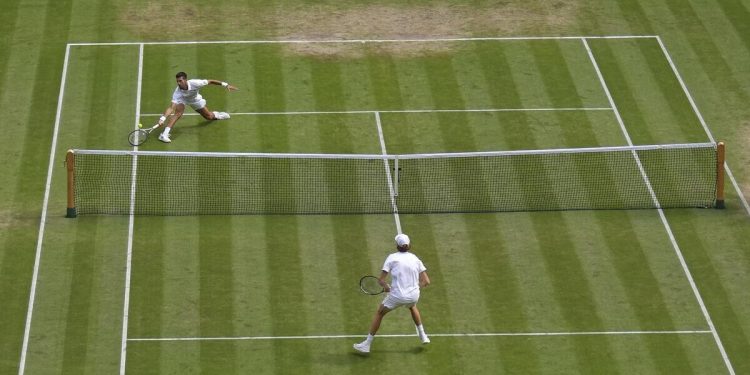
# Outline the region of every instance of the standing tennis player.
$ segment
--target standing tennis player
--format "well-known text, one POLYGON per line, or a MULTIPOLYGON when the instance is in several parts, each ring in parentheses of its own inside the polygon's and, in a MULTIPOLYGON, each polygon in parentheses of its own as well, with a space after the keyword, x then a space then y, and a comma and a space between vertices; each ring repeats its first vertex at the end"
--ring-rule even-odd
POLYGON ((229 119, 230 115, 225 112, 210 112, 206 106, 206 100, 199 94, 199 89, 209 84, 216 85, 221 85, 229 91, 237 90, 236 87, 222 81, 207 79, 192 79, 188 80, 186 72, 178 72, 176 76, 177 87, 173 94, 171 103, 159 120, 159 126, 163 125, 166 120, 166 127, 163 132, 159 135, 158 139, 163 142, 170 144, 171 140, 169 135, 172 128, 175 124, 182 116, 186 105, 192 108, 207 120, 218 120, 229 119))
POLYGON ((416 305, 420 296, 420 289, 430 284, 429 278, 426 272, 426 268, 422 262, 417 256, 410 252, 410 238, 405 234, 399 234, 395 238, 398 251, 389 255, 385 261, 378 281, 388 294, 378 308, 371 324, 368 336, 365 341, 353 345, 354 349, 363 353, 369 353, 371 344, 384 316, 389 312, 401 306, 409 308, 419 336, 423 344, 429 344, 430 340, 424 330, 420 313, 416 305), (385 279, 390 273, 392 285, 386 284, 385 279))

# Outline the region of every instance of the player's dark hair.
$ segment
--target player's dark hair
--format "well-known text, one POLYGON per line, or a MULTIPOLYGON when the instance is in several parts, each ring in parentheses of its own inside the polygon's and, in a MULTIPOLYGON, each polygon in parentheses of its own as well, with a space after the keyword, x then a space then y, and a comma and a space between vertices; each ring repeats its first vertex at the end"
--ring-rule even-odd
POLYGON ((176 78, 182 78, 187 79, 187 74, 184 72, 178 72, 175 77, 176 78))

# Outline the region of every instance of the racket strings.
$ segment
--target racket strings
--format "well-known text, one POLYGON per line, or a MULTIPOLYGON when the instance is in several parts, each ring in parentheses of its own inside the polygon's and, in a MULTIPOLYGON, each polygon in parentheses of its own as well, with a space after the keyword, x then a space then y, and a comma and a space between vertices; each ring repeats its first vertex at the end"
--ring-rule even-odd
POLYGON ((360 280, 360 284, 361 288, 365 293, 372 294, 377 294, 383 292, 383 287, 379 283, 377 278, 371 276, 365 277, 360 280))

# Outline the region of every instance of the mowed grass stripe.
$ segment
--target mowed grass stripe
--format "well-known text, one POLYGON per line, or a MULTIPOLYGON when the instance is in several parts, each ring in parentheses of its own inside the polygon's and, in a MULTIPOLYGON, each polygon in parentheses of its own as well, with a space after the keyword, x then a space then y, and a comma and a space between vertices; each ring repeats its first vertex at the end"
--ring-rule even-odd
MULTIPOLYGON (((7 178, 7 183, 0 190, 7 197, 0 205, 3 215, 0 236, 0 298, 3 303, 3 312, 0 316, 0 325, 3 333, 0 337, 0 373, 11 373, 18 370, 26 316, 34 257, 34 251, 17 251, 22 247, 31 249, 36 240, 39 221, 37 212, 41 210, 39 196, 44 177, 41 173, 17 173, 25 168, 35 168, 43 162, 46 153, 42 151, 46 146, 36 140, 22 141, 32 135, 39 135, 39 129, 32 129, 27 121, 41 112, 48 116, 55 112, 51 109, 34 109, 26 107, 34 95, 43 99, 52 98, 52 93, 45 93, 35 90, 41 87, 45 77, 36 76, 41 71, 38 67, 42 47, 37 44, 27 44, 29 40, 38 40, 39 24, 27 21, 34 17, 20 8, 18 2, 12 0, 3 11, 6 20, 0 28, 3 37, 0 46, 4 52, 0 56, 0 72, 1 82, 0 106, 14 113, 3 121, 4 137, 19 141, 7 142, 4 146, 6 161, 0 169, 7 178), (32 212, 24 212, 25 207, 34 207, 32 212)), ((55 57, 60 58, 61 53, 54 53, 55 57)))
MULTIPOLYGON (((663 2, 676 19, 685 20, 676 23, 681 33, 679 40, 688 42, 685 51, 697 60, 697 66, 681 64, 682 58, 678 59, 678 66, 683 74, 690 72, 697 71, 710 77, 711 84, 717 92, 715 93, 732 101, 732 108, 747 102, 750 97, 750 88, 742 84, 743 80, 748 81, 742 70, 742 62, 750 58, 750 48, 737 48, 728 46, 749 42, 745 34, 736 35, 736 29, 723 12, 722 7, 717 7, 716 1, 699 4, 683 3, 672 0, 667 0, 663 2)), ((692 94, 700 94, 707 88, 700 86, 689 85, 697 90, 692 94)), ((673 44, 669 38, 666 46, 671 50, 673 44)))
MULTIPOLYGON (((90 315, 90 310, 93 306, 91 298, 93 286, 93 277, 95 273, 93 266, 94 258, 98 248, 92 245, 97 234, 98 223, 94 222, 85 233, 78 232, 73 260, 73 267, 71 271, 71 293, 68 305, 68 321, 64 335, 64 349, 62 367, 63 371, 72 372, 82 372, 86 366, 87 342, 83 339, 87 337, 90 315)), ((96 50, 94 57, 96 62, 93 68, 93 74, 89 82, 86 92, 91 92, 92 96, 89 110, 99 108, 106 108, 115 95, 110 85, 96 85, 100 82, 111 82, 110 77, 116 75, 114 57, 112 53, 117 50, 110 47, 96 50)), ((95 143, 91 139, 97 137, 98 124, 90 119, 87 128, 86 143, 95 143)))
POLYGON ((747 5, 739 1, 729 0, 716 0, 711 3, 716 3, 723 12, 732 25, 736 32, 740 36, 746 50, 750 51, 750 28, 747 21, 750 17, 750 12, 747 8, 747 5))
MULTIPOLYGON (((200 288, 199 292, 200 326, 199 332, 203 337, 220 336, 235 331, 233 325, 235 320, 234 303, 234 283, 233 250, 237 245, 233 240, 232 231, 233 221, 231 216, 201 216, 199 220, 199 246, 200 288)), ((217 345, 200 345, 201 371, 207 373, 231 373, 236 371, 236 353, 234 343, 228 342, 217 345)), ((197 58, 198 70, 203 78, 208 79, 225 80, 226 71, 224 58, 226 51, 221 44, 203 47, 197 58)), ((219 121, 210 122, 203 120, 204 124, 198 137, 200 150, 226 150, 228 145, 227 132, 212 131, 223 123, 219 121)), ((197 183, 204 185, 216 184, 218 180, 229 178, 236 172, 230 169, 209 168, 200 170, 197 183)), ((216 86, 203 89, 211 94, 211 104, 206 107, 212 111, 218 111, 225 107, 227 90, 216 86)), ((199 198, 208 204, 231 207, 233 200, 232 191, 228 193, 199 198)))
MULTIPOLYGON (((597 213, 598 220, 597 224, 604 233, 615 233, 626 229, 631 244, 630 249, 624 249, 620 247, 627 240, 613 241, 611 236, 607 236, 608 247, 617 261, 613 263, 617 270, 616 273, 626 288, 624 289, 641 325, 645 329, 654 325, 676 329, 679 324, 673 320, 666 303, 667 297, 658 289, 654 289, 654 293, 645 298, 639 291, 638 286, 647 283, 651 285, 659 285, 658 277, 650 267, 642 267, 649 264, 645 253, 649 249, 638 246, 639 250, 632 251, 633 244, 640 244, 632 240, 637 233, 632 226, 632 222, 628 220, 616 225, 606 217, 606 213, 597 213)), ((647 337, 644 341, 650 350, 651 356, 657 368, 665 369, 670 366, 670 361, 665 361, 663 355, 656 355, 666 349, 659 347, 660 342, 647 337)), ((687 372, 692 371, 685 348, 680 340, 673 345, 669 347, 669 359, 679 358, 679 363, 685 366, 679 370, 687 372)), ((659 135, 659 141, 680 140, 686 137, 685 128, 679 126, 671 128, 663 125, 659 129, 671 129, 664 132, 672 131, 667 135, 659 135)), ((602 69, 602 73, 621 114, 624 110, 616 99, 621 92, 609 85, 622 76, 618 74, 613 77, 608 76, 610 70, 602 69)), ((665 93, 661 90, 677 89, 660 79, 655 77, 659 88, 652 88, 650 93, 662 92, 657 98, 673 98, 676 93, 665 93)), ((669 103, 658 108, 672 108, 673 112, 678 112, 675 116, 677 122, 685 122, 684 116, 675 108, 678 104, 669 103)), ((643 118, 633 118, 640 113, 636 111, 628 111, 628 120, 640 120, 639 124, 649 124, 650 120, 643 118)), ((645 130, 641 129, 632 130, 631 122, 625 121, 630 134, 640 134, 645 130)), ((666 75, 667 71, 658 72, 652 64, 648 64, 653 75, 666 75)), ((645 90, 639 87, 636 92, 643 94, 635 97, 642 97, 645 90)), ((638 50, 644 54, 643 46, 638 50)), ((634 143, 639 143, 638 139, 633 139, 634 143)), ((598 55, 594 54, 599 65, 598 55)), ((634 82, 642 82, 635 79, 631 76, 634 82)), ((668 245, 664 244, 663 248, 668 249, 668 245)), ((644 103, 641 108, 649 104, 644 103)), ((669 272, 668 269, 661 272, 669 272)), ((658 232, 653 234, 659 236, 658 232)))
MULTIPOLYGON (((139 337, 144 335, 159 336, 163 334, 163 320, 172 318, 165 314, 165 283, 169 278, 164 274, 169 268, 166 263, 176 261, 167 257, 167 244, 164 236, 158 234, 164 233, 166 225, 164 218, 160 217, 136 217, 134 223, 134 236, 131 266, 131 299, 129 317, 129 336, 139 337)), ((156 346, 147 351, 132 351, 133 343, 128 342, 128 367, 133 363, 141 364, 146 368, 159 368, 161 364, 162 346, 156 346)))
MULTIPOLYGON (((77 371, 83 368, 94 368, 109 372, 119 357, 119 340, 121 329, 112 323, 112 316, 122 316, 122 268, 126 234, 124 225, 117 219, 97 219, 81 222, 68 222, 51 210, 45 235, 44 250, 40 272, 46 268, 50 272, 40 274, 29 348, 28 370, 33 372, 37 366, 59 366, 77 371), (35 335, 36 328, 41 335, 35 335), (69 235, 70 241, 64 239, 69 235)), ((68 125, 68 131, 61 134, 58 144, 85 145, 96 138, 95 131, 88 127, 101 128, 101 122, 90 123, 87 117, 75 117, 76 112, 96 112, 91 108, 103 104, 93 99, 94 94, 77 98, 69 93, 88 91, 92 80, 106 76, 106 83, 113 77, 125 80, 135 75, 135 70, 127 61, 133 57, 133 49, 105 49, 81 55, 90 58, 92 70, 77 71, 70 69, 72 84, 68 87, 66 104, 70 105, 70 117, 63 117, 61 126, 68 125)), ((112 84, 98 86, 96 93, 103 98, 125 98, 120 101, 126 104, 133 93, 131 87, 112 84)), ((55 206, 55 197, 64 197, 65 183, 56 184, 55 181, 64 181, 64 171, 56 171, 53 181, 50 207, 55 206)), ((116 118, 126 111, 132 117, 132 108, 122 107, 108 113, 100 119, 116 125, 116 118)), ((110 140, 97 144, 106 148, 116 141, 110 140)), ((70 54, 72 62, 76 55, 70 54)))
MULTIPOLYGON (((309 261, 323 264, 325 269, 311 265, 304 268, 304 278, 314 286, 326 279, 321 277, 335 269, 336 279, 328 281, 333 285, 323 289, 326 297, 339 297, 329 299, 314 297, 309 306, 311 319, 307 332, 342 332, 364 332, 366 328, 360 321, 363 316, 361 306, 352 307, 356 300, 352 300, 359 278, 365 274, 371 274, 370 269, 363 272, 359 262, 367 259, 368 239, 364 215, 347 216, 341 217, 322 217, 316 220, 325 224, 325 236, 328 240, 324 254, 309 261)), ((377 134, 373 117, 365 115, 357 117, 362 123, 352 125, 344 116, 316 116, 314 122, 317 133, 308 138, 308 142, 316 142, 321 153, 379 153, 380 147, 376 136, 366 136, 377 134)), ((365 91, 360 80, 347 73, 343 63, 310 59, 309 64, 311 90, 315 108, 345 108, 368 105, 364 103, 351 103, 348 99, 353 92, 365 91)), ((353 186, 342 196, 332 190, 327 191, 327 196, 318 198, 330 201, 345 200, 348 204, 357 205, 366 197, 361 194, 358 187, 360 183, 355 177, 340 175, 339 169, 326 169, 327 181, 333 186, 353 186)), ((306 242, 321 236, 313 229, 301 232, 306 242)), ((349 350, 344 345, 341 350, 349 350)))
MULTIPOLYGON (((449 285, 455 294, 452 304, 465 304, 471 306, 474 311, 469 327, 458 327, 460 331, 469 331, 487 329, 483 327, 507 327, 508 321, 514 319, 501 314, 506 309, 496 310, 502 306, 512 309, 519 306, 513 292, 518 286, 511 283, 509 289, 511 294, 508 299, 497 297, 496 275, 503 270, 498 270, 495 263, 486 260, 498 256, 494 253, 488 257, 488 252, 503 251, 489 244, 502 242, 488 233, 478 237, 476 230, 483 224, 494 226, 494 215, 467 215, 451 216, 436 216, 432 223, 432 227, 436 227, 435 235, 438 243, 444 243, 443 236, 456 237, 455 231, 465 234, 464 243, 454 243, 445 241, 456 247, 450 251, 443 247, 439 247, 440 261, 454 271, 449 285), (468 293, 464 293, 464 301, 460 302, 455 298, 461 293, 474 289, 480 285, 472 302, 468 293), (473 254, 464 258, 463 254, 455 254, 455 250, 466 249, 474 249, 473 254), (457 282, 455 275, 460 275, 464 283, 457 282), (487 239, 495 239, 489 243, 483 241, 487 239), (498 306, 499 299, 505 302, 498 306)), ((464 99, 472 84, 457 81, 458 77, 455 72, 457 63, 450 59, 443 59, 426 64, 433 99, 438 107, 444 107, 446 102, 453 102, 464 108, 468 107, 464 99)), ((443 150, 454 151, 470 151, 478 149, 473 127, 465 113, 441 114, 436 116, 440 139, 435 141, 443 150)), ((532 350, 525 348, 517 349, 527 354, 523 365, 527 370, 534 368, 535 359, 532 350)), ((466 195, 460 199, 471 200, 488 193, 485 190, 479 191, 465 190, 466 195)), ((480 77, 491 77, 480 72, 482 65, 475 59, 471 76, 480 77)), ((505 370, 511 372, 519 370, 520 363, 511 362, 504 365, 505 370)), ((507 353, 509 348, 505 345, 499 344, 496 348, 498 354, 507 353)), ((514 281, 513 273, 506 273, 507 281, 514 281)), ((522 325, 525 326, 522 315, 515 315, 522 325)), ((465 78, 470 78, 468 73, 461 76, 465 78)), ((459 187, 461 181, 454 181, 459 187)), ((493 124, 483 124, 491 128, 493 124)), ((482 124, 476 124, 481 130, 482 124)))
MULTIPOLYGON (((658 293, 649 297, 650 305, 653 310, 643 311, 643 303, 639 295, 630 294, 640 289, 639 287, 645 283, 649 285, 657 285, 657 281, 649 267, 642 267, 648 262, 644 256, 638 257, 638 253, 612 251, 617 258, 613 265, 617 269, 615 273, 625 286, 624 290, 628 297, 630 305, 634 307, 641 325, 644 326, 655 321, 662 323, 663 329, 674 329, 675 324, 669 318, 668 312, 664 305, 664 298, 658 293), (637 278, 629 279, 637 274, 637 278)), ((631 240, 613 241, 607 241, 605 248, 611 251, 619 245, 632 241, 635 236, 629 217, 621 214, 615 216, 609 215, 605 212, 598 212, 594 215, 585 214, 565 213, 566 220, 570 220, 567 227, 572 231, 580 226, 588 228, 599 225, 599 231, 604 234, 605 239, 612 238, 608 235, 618 229, 631 228, 626 232, 631 240)), ((596 142, 596 136, 591 125, 584 122, 574 127, 563 127, 563 138, 566 144, 574 143, 581 140, 585 142, 596 142)), ((561 62, 557 71, 551 71, 550 79, 545 81, 548 87, 555 87, 557 82, 569 80, 568 85, 574 85, 570 71, 572 67, 561 62)), ((565 62, 563 58, 544 54, 550 50, 537 50, 537 58, 542 59, 552 59, 565 62)), ((590 258, 584 254, 580 254, 576 257, 581 260, 582 267, 590 258)), ((594 288, 600 280, 590 279, 587 283, 587 288, 594 288)), ((602 183, 614 186, 618 183, 604 176, 602 183)), ((607 299, 595 298, 594 302, 601 306, 608 304, 607 299)), ((579 165, 575 167, 581 173, 586 173, 586 165, 579 165)), ((565 119, 566 113, 558 114, 562 124, 566 123, 565 119)), ((551 99, 553 103, 562 100, 553 93, 551 99)), ((598 361, 606 361, 606 357, 600 357, 598 361)), ((602 319, 606 319, 606 315, 598 314, 602 319)), ((579 246, 575 246, 575 251, 579 251, 579 246)), ((547 92, 555 93, 551 89, 547 92)), ((652 351, 658 348, 651 347, 652 351)), ((682 353, 678 348, 677 353, 682 353)))
MULTIPOLYGON (((163 250, 165 254, 163 298, 162 313, 162 319, 158 327, 162 329, 158 332, 146 332, 142 335, 161 337, 176 335, 192 337, 201 335, 201 312, 200 308, 201 274, 200 233, 199 234, 200 219, 196 217, 171 217, 166 219, 166 224, 162 234, 165 246, 163 250)), ((161 362, 158 367, 165 372, 173 372, 179 369, 201 369, 201 360, 200 351, 203 344, 199 342, 187 345, 173 346, 161 346, 161 362)), ((138 357, 129 357, 128 367, 133 362, 138 362, 138 357)), ((128 337, 138 337, 139 332, 131 332, 128 337)), ((141 303, 150 303, 148 298, 141 303)))
MULTIPOLYGON (((485 260, 488 252, 492 254, 491 258, 501 256, 502 252, 502 240, 494 235, 492 230, 479 236, 480 228, 496 228, 495 215, 460 215, 457 222, 447 219, 451 216, 437 216, 453 223, 449 227, 458 227, 461 232, 466 233, 468 248, 475 251, 466 267, 478 276, 475 285, 479 285, 483 295, 481 305, 487 304, 483 307, 487 314, 487 322, 476 321, 478 328, 488 324, 495 329, 506 326, 509 320, 520 324, 522 328, 527 328, 522 315, 508 317, 504 314, 519 307, 517 291, 519 285, 514 285, 515 280, 511 272, 502 272, 502 265, 498 270, 498 264, 485 260), (508 294, 499 299, 497 295, 497 278, 500 272, 510 285, 508 294), (501 299, 503 304, 497 304, 501 299)), ((482 65, 477 58, 472 66, 465 61, 460 64, 448 60, 428 65, 428 69, 433 97, 436 103, 451 101, 459 103, 464 107, 468 107, 463 98, 473 91, 482 91, 467 89, 473 85, 458 80, 458 76, 454 73, 457 69, 457 65, 471 67, 472 72, 467 72, 461 76, 476 81, 493 76, 481 72, 482 65)), ((475 129, 483 130, 494 128, 493 124, 472 123, 465 113, 436 115, 441 138, 437 143, 442 145, 441 149, 453 151, 470 151, 478 149, 476 138, 474 134, 475 129)), ((464 199, 471 200, 488 193, 487 191, 466 190, 464 199)), ((525 365, 533 369, 533 359, 525 365)), ((503 148, 498 139, 496 149, 503 148)), ((450 233, 440 229, 437 233, 450 233)), ((454 181, 460 187, 461 181, 454 181)), ((485 91, 484 96, 491 96, 485 91)), ((502 346, 499 351, 504 352, 502 346)))
POLYGON ((750 361, 744 354, 750 350, 750 329, 742 320, 750 311, 750 307, 747 303, 750 293, 744 286, 749 282, 748 271, 750 264, 748 257, 748 239, 747 231, 738 230, 738 226, 745 226, 743 217, 726 217, 722 211, 715 211, 698 217, 682 212, 667 212, 670 223, 674 223, 673 227, 694 277, 700 281, 699 287, 710 314, 736 373, 743 373, 750 369, 750 361), (718 248, 712 248, 711 244, 721 243, 718 248), (707 236, 699 235, 704 231, 711 233, 707 236))
MULTIPOLYGON (((539 213, 531 216, 533 229, 539 239, 540 260, 546 265, 546 270, 552 280, 551 284, 554 290, 554 297, 564 317, 566 328, 574 331, 590 329, 599 330, 603 328, 602 319, 593 303, 594 298, 587 280, 583 276, 581 261, 575 250, 575 245, 570 237, 570 229, 566 226, 563 213, 539 213), (553 237, 545 236, 549 231, 557 234, 553 237)), ((564 59, 557 45, 553 42, 529 44, 527 63, 533 64, 539 71, 542 81, 540 86, 532 88, 523 85, 516 76, 515 85, 521 93, 528 91, 554 103, 563 100, 561 96, 568 96, 568 92, 561 92, 549 89, 559 87, 555 85, 562 80, 562 86, 572 86, 572 81, 564 65, 557 68, 549 67, 540 62, 550 60, 559 61, 564 59)), ((594 370, 591 366, 605 358, 611 357, 611 349, 605 344, 600 343, 599 351, 587 352, 582 344, 572 348, 580 367, 590 371, 594 370)), ((555 135, 555 130, 560 131, 554 127, 542 133, 532 131, 530 143, 555 143, 548 137, 553 137, 558 142, 561 134, 555 135)), ((518 143, 529 143, 530 139, 514 134, 512 140, 518 143)), ((550 184, 554 184, 554 173, 548 176, 550 184)))
MULTIPOLYGON (((415 252, 425 264, 434 285, 422 291, 420 309, 423 315, 423 323, 428 333, 435 329, 454 330, 452 306, 447 297, 446 288, 450 273, 446 272, 437 253, 436 241, 432 230, 423 231, 422 228, 431 228, 426 221, 426 216, 409 215, 401 216, 402 224, 402 230, 413 238, 415 252)), ((368 74, 372 89, 373 98, 377 108, 405 108, 403 95, 397 72, 397 62, 393 57, 386 55, 370 55, 368 61, 368 74)), ((386 148, 389 153, 400 152, 393 147, 393 141, 403 139, 406 143, 405 148, 415 151, 411 141, 410 123, 406 121, 406 116, 398 114, 381 115, 382 123, 386 148), (397 129, 395 133, 388 129, 397 129)), ((376 252, 381 256, 376 259, 373 274, 382 267, 382 263, 385 259, 386 249, 393 248, 389 237, 381 240, 385 244, 382 252, 376 252)), ((458 371, 458 365, 451 355, 444 358, 440 365, 442 369, 452 373, 458 371)), ((441 343, 453 352, 464 352, 452 342, 441 343)), ((400 315, 399 319, 408 319, 400 315)))

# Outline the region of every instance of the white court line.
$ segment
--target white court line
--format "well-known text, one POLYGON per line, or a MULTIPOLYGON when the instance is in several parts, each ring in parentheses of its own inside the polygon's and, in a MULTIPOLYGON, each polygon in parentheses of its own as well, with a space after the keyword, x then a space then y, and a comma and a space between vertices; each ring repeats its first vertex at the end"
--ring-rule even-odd
POLYGON ((35 302, 36 290, 42 252, 42 246, 46 224, 47 211, 48 207, 53 169, 61 117, 62 107, 66 82, 70 51, 70 47, 68 45, 66 49, 61 80, 54 126, 53 137, 50 152, 48 169, 39 228, 33 272, 25 326, 18 374, 22 375, 25 371, 27 353, 34 306, 35 302))
MULTIPOLYGON (((676 240, 664 213, 650 185, 650 183, 642 167, 637 153, 633 152, 635 158, 639 166, 641 173, 658 208, 657 211, 685 274, 712 334, 726 366, 730 374, 735 374, 733 367, 729 359, 699 291, 685 260, 681 250, 676 240)), ((632 146, 632 141, 626 128, 604 79, 600 69, 586 39, 581 39, 584 45, 601 83, 603 89, 613 109, 619 124, 626 139, 629 145, 632 146)))
MULTIPOLYGON (((231 112, 232 116, 243 115, 316 115, 339 114, 364 114, 387 113, 452 113, 475 112, 481 113, 484 112, 530 112, 561 111, 613 111, 608 107, 583 107, 579 108, 498 108, 476 109, 422 109, 400 110, 360 110, 338 111, 297 111, 275 112, 231 112)), ((143 117, 159 117, 163 113, 148 113, 140 115, 143 117)), ((189 112, 182 115, 185 116, 196 116, 200 114, 189 112)))
POLYGON ((655 38, 658 36, 652 35, 600 35, 598 36, 529 36, 507 37, 472 37, 440 38, 414 38, 392 39, 338 39, 316 40, 240 40, 218 41, 178 41, 156 42, 87 42, 69 43, 68 46, 107 46, 130 45, 187 45, 210 44, 295 44, 318 43, 393 43, 416 42, 453 42, 476 41, 513 41, 536 40, 580 40, 581 38, 594 39, 638 39, 655 38))
MULTIPOLYGON (((528 337, 551 336, 603 336, 626 335, 669 335, 692 334, 710 334, 712 331, 704 330, 683 330, 665 331, 611 331, 567 332, 507 332, 473 333, 431 333, 429 337, 528 337)), ((361 338, 362 334, 355 335, 328 335, 272 336, 247 336, 225 337, 165 337, 143 338, 130 338, 129 341, 138 342, 169 342, 192 341, 237 341, 260 340, 305 340, 355 338, 361 338)), ((419 337, 414 333, 409 334, 380 334, 375 337, 379 338, 390 338, 419 337)))
MULTIPOLYGON (((128 231, 126 265, 125 284, 123 308, 122 330, 120 366, 120 374, 124 375, 126 366, 128 329, 132 266, 133 232, 134 234, 134 212, 136 188, 137 166, 137 155, 133 155, 131 178, 130 202, 128 231)), ((142 79, 144 46, 142 43, 139 47, 138 80, 137 85, 135 117, 134 129, 138 130, 138 125, 140 121, 140 113, 142 89, 142 79)), ((138 151, 138 147, 134 146, 132 151, 138 151)))
MULTIPOLYGON (((397 230, 397 234, 402 234, 402 232, 398 210, 398 208, 395 199, 395 194, 392 177, 391 176, 389 163, 387 158, 383 159, 387 178, 390 196, 396 226, 397 230)), ((380 116, 378 112, 374 112, 377 128, 380 143, 383 157, 388 155, 386 149, 380 116)))
MULTIPOLYGON (((697 106, 694 100, 671 57, 662 40, 658 35, 656 39, 660 47, 679 83, 689 101, 690 105, 697 117, 710 141, 715 142, 713 135, 697 106)), ((728 163, 725 161, 724 165, 728 176, 730 179, 748 215, 750 215, 750 207, 734 176, 729 167, 728 163)))

